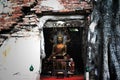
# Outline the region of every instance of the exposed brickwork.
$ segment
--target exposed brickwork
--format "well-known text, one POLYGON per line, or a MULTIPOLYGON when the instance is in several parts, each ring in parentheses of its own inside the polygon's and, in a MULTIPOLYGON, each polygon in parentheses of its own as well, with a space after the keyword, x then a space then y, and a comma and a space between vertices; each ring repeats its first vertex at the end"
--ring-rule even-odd
POLYGON ((0 12, 0 31, 4 29, 9 29, 11 27, 20 27, 28 25, 36 25, 37 21, 38 23, 38 19, 36 15, 37 14, 41 14, 43 12, 47 11, 58 12, 62 13, 67 12, 74 12, 76 10, 88 10, 92 8, 90 3, 89 5, 86 1, 82 1, 82 2, 79 0, 57 0, 60 4, 61 5, 65 8, 60 10, 54 11, 52 7, 42 5, 41 7, 41 2, 44 1, 49 1, 47 0, 10 0, 8 1, 6 0, 6 2, 1 2, 2 6, 0 12), (32 14, 26 15, 25 14, 22 10, 26 7, 31 9, 30 10, 32 14), (31 16, 29 17, 25 17, 27 16, 31 16), (35 15, 33 16, 30 15, 35 15))

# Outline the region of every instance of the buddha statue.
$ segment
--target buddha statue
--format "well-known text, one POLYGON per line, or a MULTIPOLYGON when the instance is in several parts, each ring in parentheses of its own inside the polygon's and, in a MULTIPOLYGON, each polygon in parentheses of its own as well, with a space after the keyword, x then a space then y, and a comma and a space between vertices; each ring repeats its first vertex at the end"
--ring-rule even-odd
POLYGON ((62 34, 59 34, 57 37, 57 44, 54 44, 53 46, 52 55, 48 58, 51 59, 56 57, 54 56, 65 56, 66 54, 66 46, 67 48, 66 44, 63 43, 63 38, 62 34))

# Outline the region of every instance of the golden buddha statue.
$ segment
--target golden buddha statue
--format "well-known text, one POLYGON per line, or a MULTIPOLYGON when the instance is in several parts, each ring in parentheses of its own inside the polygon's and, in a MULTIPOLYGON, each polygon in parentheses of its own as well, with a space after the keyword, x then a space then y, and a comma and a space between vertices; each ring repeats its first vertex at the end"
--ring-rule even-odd
POLYGON ((60 33, 57 37, 57 44, 54 44, 53 47, 52 54, 49 58, 49 59, 54 58, 56 57, 54 56, 65 56, 66 54, 66 46, 67 48, 66 44, 63 44, 63 37, 60 33))

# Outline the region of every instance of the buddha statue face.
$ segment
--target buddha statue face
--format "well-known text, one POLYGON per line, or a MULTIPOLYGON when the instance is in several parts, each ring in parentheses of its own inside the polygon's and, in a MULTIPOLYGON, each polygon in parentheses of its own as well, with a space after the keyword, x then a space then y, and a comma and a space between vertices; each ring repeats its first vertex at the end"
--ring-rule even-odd
POLYGON ((57 37, 57 39, 58 43, 62 43, 63 42, 63 38, 64 37, 61 36, 57 37))

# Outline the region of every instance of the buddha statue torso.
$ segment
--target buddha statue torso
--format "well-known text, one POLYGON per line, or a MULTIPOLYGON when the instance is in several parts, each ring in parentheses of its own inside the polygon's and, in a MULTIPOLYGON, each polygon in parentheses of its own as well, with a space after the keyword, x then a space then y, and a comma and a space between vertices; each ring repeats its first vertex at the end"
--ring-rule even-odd
POLYGON ((55 53, 57 55, 64 55, 65 53, 65 48, 66 48, 64 44, 58 44, 54 46, 54 52, 52 53, 55 53))

